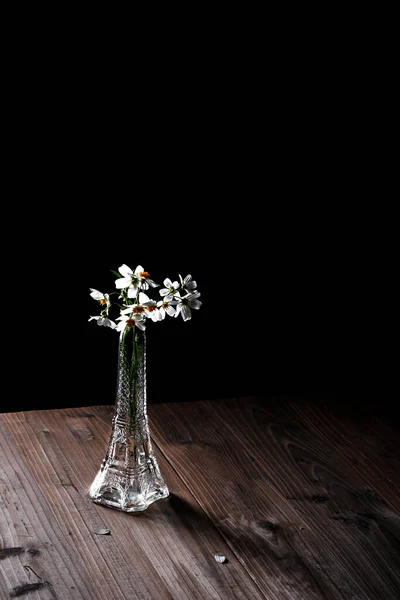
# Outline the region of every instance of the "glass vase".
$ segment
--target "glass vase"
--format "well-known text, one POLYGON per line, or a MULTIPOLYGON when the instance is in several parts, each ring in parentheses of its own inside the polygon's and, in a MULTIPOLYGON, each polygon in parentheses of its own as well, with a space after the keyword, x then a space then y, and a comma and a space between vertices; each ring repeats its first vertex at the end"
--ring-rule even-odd
POLYGON ((127 512, 145 511, 154 501, 169 496, 169 491, 163 479, 152 447, 147 414, 146 363, 146 333, 134 326, 121 331, 118 350, 118 366, 116 400, 111 432, 104 460, 90 488, 89 495, 94 502, 127 512))

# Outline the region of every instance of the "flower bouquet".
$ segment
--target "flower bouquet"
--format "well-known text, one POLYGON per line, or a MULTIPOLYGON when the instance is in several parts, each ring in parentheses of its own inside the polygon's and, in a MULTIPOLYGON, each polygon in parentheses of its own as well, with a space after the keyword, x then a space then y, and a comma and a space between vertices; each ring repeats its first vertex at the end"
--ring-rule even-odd
POLYGON ((160 471, 151 443, 147 414, 146 347, 146 325, 149 319, 154 322, 163 321, 167 316, 176 318, 181 315, 184 322, 192 318, 192 309, 199 309, 201 305, 197 284, 190 275, 183 277, 179 274, 179 282, 166 278, 162 287, 151 279, 150 274, 139 265, 133 272, 125 263, 116 271, 112 271, 117 277, 115 284, 117 290, 109 294, 90 288, 90 296, 100 304, 100 315, 90 317, 89 321, 95 320, 99 326, 108 327, 119 332, 118 365, 116 399, 111 433, 103 462, 90 488, 89 494, 94 502, 128 512, 143 511, 153 502, 170 494, 160 471), (160 292, 155 299, 146 295, 158 287, 160 292), (119 311, 119 316, 112 320, 112 312, 119 311), (117 296, 116 302, 110 301, 113 295, 117 296))

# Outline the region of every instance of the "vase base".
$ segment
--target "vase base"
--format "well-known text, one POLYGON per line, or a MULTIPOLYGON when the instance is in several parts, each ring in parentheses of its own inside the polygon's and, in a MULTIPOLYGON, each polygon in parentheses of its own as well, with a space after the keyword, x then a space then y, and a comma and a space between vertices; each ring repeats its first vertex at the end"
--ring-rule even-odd
POLYGON ((159 473, 155 474, 151 477, 148 472, 143 473, 141 478, 129 478, 125 475, 120 475, 110 468, 105 470, 100 471, 91 486, 89 491, 89 495, 93 502, 119 510, 126 512, 138 512, 146 510, 151 504, 158 500, 169 496, 169 491, 167 486, 159 473), (143 477, 147 473, 148 477, 143 477))
POLYGON ((124 504, 117 498, 113 498, 112 494, 105 494, 97 497, 95 496, 91 496, 92 502, 111 508, 130 513, 135 512, 144 512, 150 505, 159 500, 168 497, 169 493, 168 489, 165 489, 153 494, 144 501, 138 498, 134 501, 128 499, 124 504))

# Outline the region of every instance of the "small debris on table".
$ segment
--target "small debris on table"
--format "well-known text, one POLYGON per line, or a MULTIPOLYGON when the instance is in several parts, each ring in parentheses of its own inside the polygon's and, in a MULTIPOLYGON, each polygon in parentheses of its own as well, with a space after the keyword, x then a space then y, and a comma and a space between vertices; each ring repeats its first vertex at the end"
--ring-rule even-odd
POLYGON ((224 563, 226 560, 226 556, 223 554, 218 552, 218 553, 215 554, 215 560, 220 563, 224 563))
POLYGON ((94 533, 98 535, 108 535, 110 534, 110 530, 108 529, 98 529, 94 530, 94 533))

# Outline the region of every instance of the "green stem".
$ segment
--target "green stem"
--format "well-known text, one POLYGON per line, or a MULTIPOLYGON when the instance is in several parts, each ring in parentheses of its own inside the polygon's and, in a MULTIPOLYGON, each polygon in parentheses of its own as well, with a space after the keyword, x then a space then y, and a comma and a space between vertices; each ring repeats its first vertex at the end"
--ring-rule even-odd
POLYGON ((138 389, 137 391, 138 379, 138 373, 140 366, 140 356, 141 352, 139 342, 139 334, 135 326, 132 330, 132 355, 130 373, 131 381, 133 385, 131 385, 131 390, 133 386, 133 393, 130 399, 130 424, 131 430, 135 424, 136 419, 137 399, 138 389))

